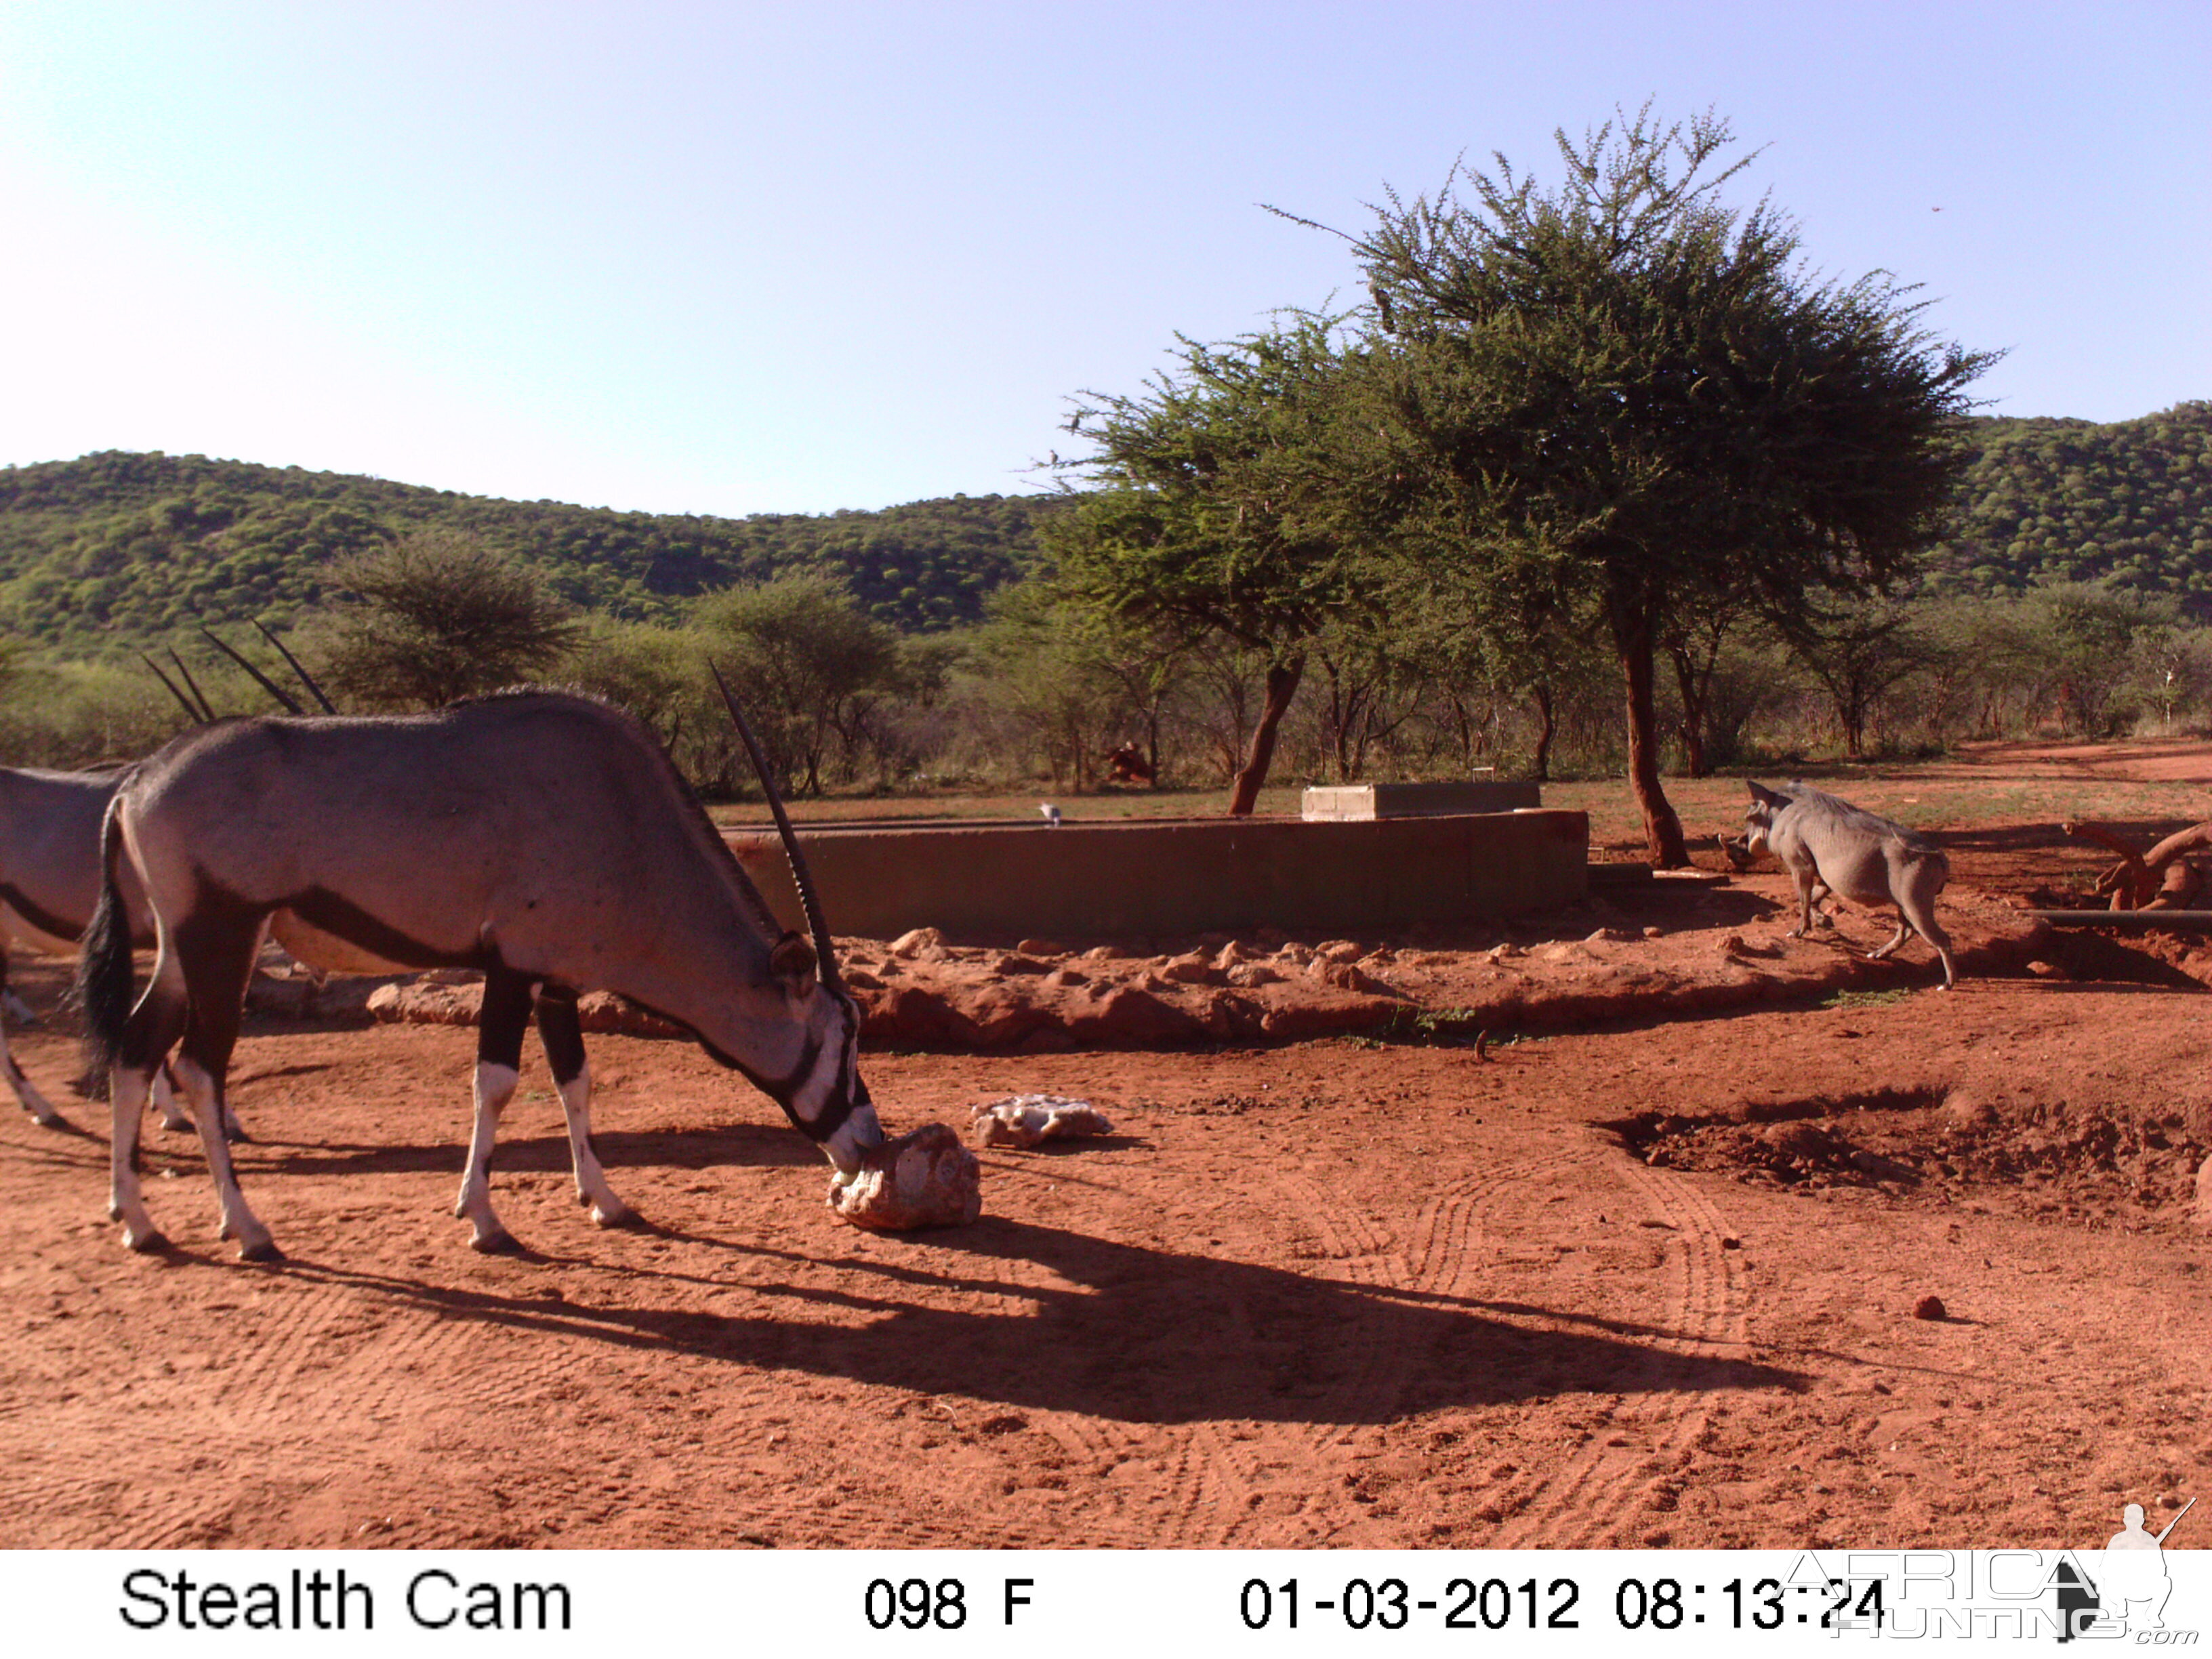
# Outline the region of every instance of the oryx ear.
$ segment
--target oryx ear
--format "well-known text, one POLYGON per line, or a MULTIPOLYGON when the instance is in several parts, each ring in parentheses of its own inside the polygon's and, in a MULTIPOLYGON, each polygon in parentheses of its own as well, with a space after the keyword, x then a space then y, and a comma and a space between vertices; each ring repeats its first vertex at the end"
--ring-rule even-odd
POLYGON ((787 981, 792 990, 799 990, 814 982, 817 975, 817 957, 813 947, 805 936, 794 931, 786 931, 772 950, 769 959, 771 974, 787 981))

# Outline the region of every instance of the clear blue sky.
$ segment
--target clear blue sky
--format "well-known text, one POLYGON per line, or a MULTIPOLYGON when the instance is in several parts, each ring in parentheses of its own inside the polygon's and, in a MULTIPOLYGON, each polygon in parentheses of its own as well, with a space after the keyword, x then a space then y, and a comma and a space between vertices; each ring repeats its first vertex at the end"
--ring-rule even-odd
POLYGON ((1746 183, 1796 216, 1819 269, 1848 277, 1880 266, 1923 285, 1945 336, 2011 353, 1979 388, 1998 412, 2121 419, 2212 393, 2212 3, 1486 3, 848 4, 140 4, 15 0, 0 9, 0 297, 9 338, 0 375, 0 465, 155 447, 380 476, 477 493, 672 512, 812 511, 1031 488, 1073 392, 1135 390, 1180 332, 1221 338, 1353 285, 1343 244, 1262 212, 1263 201, 1354 231, 1383 190, 1432 191, 1461 152, 1553 169, 1550 137, 1646 100, 1670 117, 1714 106, 1763 155, 1746 183))

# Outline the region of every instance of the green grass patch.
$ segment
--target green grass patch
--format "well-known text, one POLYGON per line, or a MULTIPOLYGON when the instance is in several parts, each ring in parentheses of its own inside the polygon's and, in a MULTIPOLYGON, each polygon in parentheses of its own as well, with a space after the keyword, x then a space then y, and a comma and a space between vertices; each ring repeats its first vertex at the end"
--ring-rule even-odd
POLYGON ((1817 1006, 1825 1009, 1844 1009, 1872 1007, 1902 1002, 1915 995, 1914 990, 1905 988, 1870 991, 1838 990, 1817 1006))

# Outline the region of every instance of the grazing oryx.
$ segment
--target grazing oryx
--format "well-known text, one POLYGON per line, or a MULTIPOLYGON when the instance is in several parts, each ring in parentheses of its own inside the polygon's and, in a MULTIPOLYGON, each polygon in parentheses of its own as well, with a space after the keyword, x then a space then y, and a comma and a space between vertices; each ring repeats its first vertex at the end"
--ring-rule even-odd
POLYGON ((1948 936, 1935 920, 1935 900, 1949 878, 1946 856, 1905 828, 1800 782, 1778 792, 1752 781, 1748 784, 1753 803, 1746 813, 1750 846, 1771 850, 1795 878, 1801 902, 1801 924, 1787 936, 1802 937, 1813 927, 1814 890, 1823 884, 1838 896, 1869 905, 1893 902, 1899 911, 1899 931, 1889 942, 1869 953, 1874 959, 1887 957, 1916 931, 1936 949, 1943 967, 1946 990, 1956 984, 1948 936))
POLYGON ((860 1015, 837 975, 830 941, 787 823, 786 842, 814 939, 781 928, 656 741, 629 715, 579 696, 526 689, 463 702, 431 714, 387 718, 253 718, 221 722, 179 738, 125 777, 103 827, 104 890, 79 968, 94 1057, 112 1067, 112 1214, 137 1250, 159 1244, 135 1169, 137 1108, 159 1057, 181 1041, 175 1072, 193 1103, 221 1205, 222 1232, 251 1261, 280 1255, 240 1191, 223 1138, 205 1132, 220 1107, 254 947, 264 919, 287 910, 311 932, 295 948, 318 957, 317 937, 401 969, 458 965, 484 972, 471 1140, 456 1212, 471 1222, 476 1249, 514 1249, 489 1200, 489 1168, 498 1117, 515 1089, 523 1036, 533 1008, 566 1115, 578 1195, 603 1226, 633 1217, 609 1186, 588 1138, 589 1077, 574 1002, 579 992, 612 989, 691 1029, 709 1053, 769 1094, 845 1176, 884 1139, 855 1061, 860 1015), (158 952, 151 982, 136 1003, 119 891, 125 868, 137 871, 155 920, 158 952))
MULTIPOLYGON (((7 988, 8 949, 11 942, 45 954, 75 957, 101 890, 99 853, 101 823, 122 774, 120 767, 70 773, 0 768, 0 1004, 12 1007, 20 1021, 30 1018, 30 1011, 7 988)), ((0 1072, 34 1121, 47 1126, 61 1121, 54 1108, 29 1080, 8 1051, 3 1022, 0 1024, 0 1072)), ((123 901, 134 941, 152 945, 152 926, 136 879, 124 877, 123 901)), ((157 1073, 152 1089, 166 1128, 179 1132, 192 1127, 175 1103, 166 1076, 157 1073)))

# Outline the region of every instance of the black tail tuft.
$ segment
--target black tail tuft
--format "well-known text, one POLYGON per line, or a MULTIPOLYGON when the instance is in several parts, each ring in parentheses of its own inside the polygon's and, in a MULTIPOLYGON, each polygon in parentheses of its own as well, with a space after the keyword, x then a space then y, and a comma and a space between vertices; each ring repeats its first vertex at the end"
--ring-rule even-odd
POLYGON ((133 1007, 135 986, 131 924, 117 879, 117 860, 121 852, 118 802, 111 804, 102 830, 102 887, 97 907, 82 941, 75 986, 85 1015, 86 1091, 96 1098, 106 1097, 111 1068, 119 1055, 125 1030, 133 1007))

